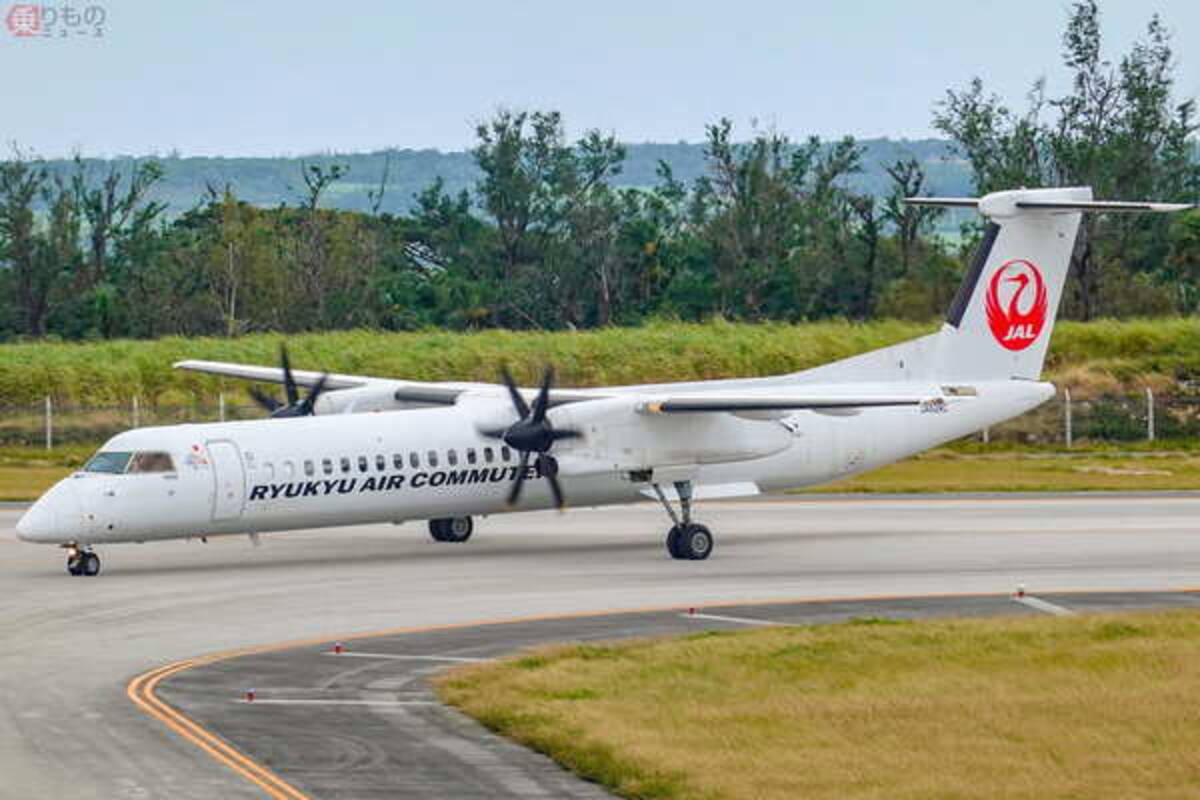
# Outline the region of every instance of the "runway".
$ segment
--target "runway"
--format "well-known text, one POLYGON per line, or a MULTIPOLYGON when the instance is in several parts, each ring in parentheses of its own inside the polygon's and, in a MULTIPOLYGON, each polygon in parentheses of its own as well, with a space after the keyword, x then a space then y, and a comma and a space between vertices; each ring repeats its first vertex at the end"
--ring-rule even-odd
POLYGON ((1081 497, 1070 498, 798 500, 702 504, 697 514, 718 536, 715 554, 706 562, 672 562, 663 550, 664 515, 653 505, 481 519, 471 543, 434 544, 421 526, 367 526, 266 536, 258 549, 241 539, 104 547, 105 573, 98 579, 68 578, 56 550, 17 542, 12 530, 18 512, 0 511, 0 797, 125 798, 262 797, 261 791, 134 707, 124 692, 131 678, 166 663, 231 649, 298 639, 327 639, 381 629, 651 607, 745 605, 751 602, 878 595, 1009 593, 1020 583, 1039 596, 1060 590, 1182 589, 1200 584, 1200 499, 1193 497, 1081 497))

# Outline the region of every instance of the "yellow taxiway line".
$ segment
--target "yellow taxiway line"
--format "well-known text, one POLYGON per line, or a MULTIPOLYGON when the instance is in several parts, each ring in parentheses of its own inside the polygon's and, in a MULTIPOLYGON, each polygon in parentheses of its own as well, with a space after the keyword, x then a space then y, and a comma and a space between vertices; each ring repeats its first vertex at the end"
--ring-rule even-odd
POLYGON ((309 797, 264 766, 252 760, 217 736, 181 713, 157 696, 155 689, 162 680, 196 666, 216 659, 202 659, 198 661, 187 660, 169 664, 138 676, 127 687, 127 696, 145 712, 161 722, 177 734, 263 790, 272 800, 310 800, 309 797))
MULTIPOLYGON (((285 781, 265 766, 258 763, 160 698, 154 691, 160 682, 190 669, 243 656, 294 649, 337 641, 343 642, 382 637, 480 627, 627 614, 682 612, 693 609, 698 610, 703 606, 672 605, 539 615, 426 626, 411 626, 350 634, 322 636, 226 651, 164 665, 137 676, 127 685, 127 696, 144 712, 161 722, 177 734, 261 789, 274 800, 313 800, 309 796, 285 781)), ((996 596, 985 592, 951 592, 919 595, 870 595, 757 601, 753 600, 712 603, 711 607, 746 606, 772 606, 814 603, 880 601, 907 599, 943 599, 996 596)), ((1200 593, 1200 586, 1160 590, 1142 589, 1111 590, 1117 593, 1130 594, 1165 592, 1200 593)), ((1106 593, 1095 589, 1058 590, 1039 589, 1038 594, 1106 593)))

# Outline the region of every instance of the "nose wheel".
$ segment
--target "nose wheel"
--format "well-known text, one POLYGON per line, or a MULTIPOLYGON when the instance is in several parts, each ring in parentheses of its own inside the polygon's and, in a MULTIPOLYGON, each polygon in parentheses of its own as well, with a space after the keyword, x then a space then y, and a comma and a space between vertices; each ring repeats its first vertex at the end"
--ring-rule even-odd
POLYGON ((651 484, 659 500, 674 523, 667 535, 666 542, 668 552, 673 558, 681 560, 703 560, 708 558, 712 551, 714 543, 713 535, 707 527, 691 521, 691 508, 692 486, 689 480, 674 483, 679 499, 680 511, 678 515, 666 497, 659 484, 651 484))
POLYGON ((97 554, 87 549, 81 549, 71 544, 68 548, 66 568, 68 573, 73 576, 80 576, 93 577, 99 575, 101 568, 101 561, 97 554))
POLYGON ((473 532, 473 521, 471 517, 458 517, 435 519, 429 521, 430 534, 435 541, 459 543, 466 542, 471 536, 473 532))

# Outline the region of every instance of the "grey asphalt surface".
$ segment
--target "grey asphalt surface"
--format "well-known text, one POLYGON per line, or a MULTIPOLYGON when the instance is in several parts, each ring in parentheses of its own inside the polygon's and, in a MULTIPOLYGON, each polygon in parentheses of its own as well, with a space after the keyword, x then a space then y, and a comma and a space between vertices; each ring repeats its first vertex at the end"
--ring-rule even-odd
POLYGON ((548 759, 494 735, 459 712, 437 703, 428 680, 432 674, 466 661, 499 657, 537 644, 675 635, 714 630, 733 630, 760 625, 829 623, 863 617, 897 619, 1104 612, 1169 608, 1200 609, 1200 593, 1174 592, 1048 594, 1034 598, 1035 607, 1006 595, 819 601, 783 604, 720 606, 501 624, 366 638, 343 643, 339 653, 332 642, 243 657, 190 669, 163 682, 159 696, 313 798, 593 798, 609 796, 595 785, 573 777, 548 759), (256 695, 251 703, 244 698, 251 687, 256 695))
MULTIPOLYGON (((1020 583, 1043 598, 1061 590, 1182 589, 1200 584, 1200 499, 1193 497, 974 498, 789 499, 770 502, 701 504, 696 516, 717 534, 716 552, 707 562, 674 562, 663 552, 664 514, 652 505, 480 519, 473 540, 465 545, 433 543, 422 526, 368 526, 264 536, 262 548, 251 547, 246 538, 103 547, 104 574, 96 579, 68 578, 60 552, 14 540, 15 510, 0 510, 0 798, 159 798, 258 797, 260 792, 136 709, 124 694, 129 679, 163 663, 237 647, 414 626, 668 605, 745 605, 761 601, 964 592, 1008 594, 1020 583)), ((367 684, 346 683, 346 692, 408 690, 369 687, 372 682, 407 679, 367 668, 367 684)), ((502 641, 480 646, 508 649, 523 642, 509 631, 502 641)), ((383 717, 379 730, 391 730, 396 715, 351 714, 383 717)), ((947 613, 968 613, 967 601, 960 599, 947 613)))

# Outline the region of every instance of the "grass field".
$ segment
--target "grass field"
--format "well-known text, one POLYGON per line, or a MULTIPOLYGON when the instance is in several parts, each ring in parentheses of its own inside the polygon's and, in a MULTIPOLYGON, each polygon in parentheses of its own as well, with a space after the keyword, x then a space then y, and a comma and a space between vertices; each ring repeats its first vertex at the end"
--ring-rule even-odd
MULTIPOLYGON (((1200 489, 1200 451, 1117 451, 1101 449, 1069 454, 1050 451, 1017 450, 979 453, 940 449, 848 479, 804 490, 800 493, 864 493, 1050 491, 1118 490, 1132 491, 1200 489)), ((47 452, 33 448, 0 448, 0 501, 28 500, 33 498, 85 461, 93 448, 75 445, 47 452)))
POLYGON ((1083 491, 1106 490, 1136 491, 1200 489, 1200 452, 1142 452, 1098 451, 1073 453, 1016 451, 989 453, 965 453, 943 448, 851 478, 804 490, 808 493, 863 492, 868 493, 1050 491, 1083 491))
POLYGON ((1192 798, 1200 785, 1200 617, 1193 613, 1158 613, 1116 617, 1034 618, 906 623, 866 620, 841 625, 770 629, 652 641, 550 647, 498 662, 457 669, 439 680, 440 695, 493 729, 552 756, 578 773, 631 798, 823 799, 1012 798, 1192 798))
MULTIPOLYGON (((865 323, 737 324, 718 321, 704 324, 655 323, 640 327, 571 332, 385 333, 360 331, 287 335, 297 367, 425 380, 495 380, 500 364, 508 363, 521 380, 533 382, 547 362, 557 366, 561 384, 584 386, 776 374, 803 369, 934 331, 938 325, 891 321, 865 323)), ((146 403, 211 401, 218 391, 243 392, 244 384, 171 370, 171 362, 189 357, 261 364, 275 364, 283 334, 225 339, 202 338, 82 343, 37 342, 0 345, 0 405, 34 405, 50 394, 60 403, 125 403, 135 394, 146 403)), ((1048 377, 1084 394, 1148 384, 1158 388, 1200 373, 1200 319, 1160 319, 1124 322, 1062 323, 1055 328, 1048 364, 1048 377)))

